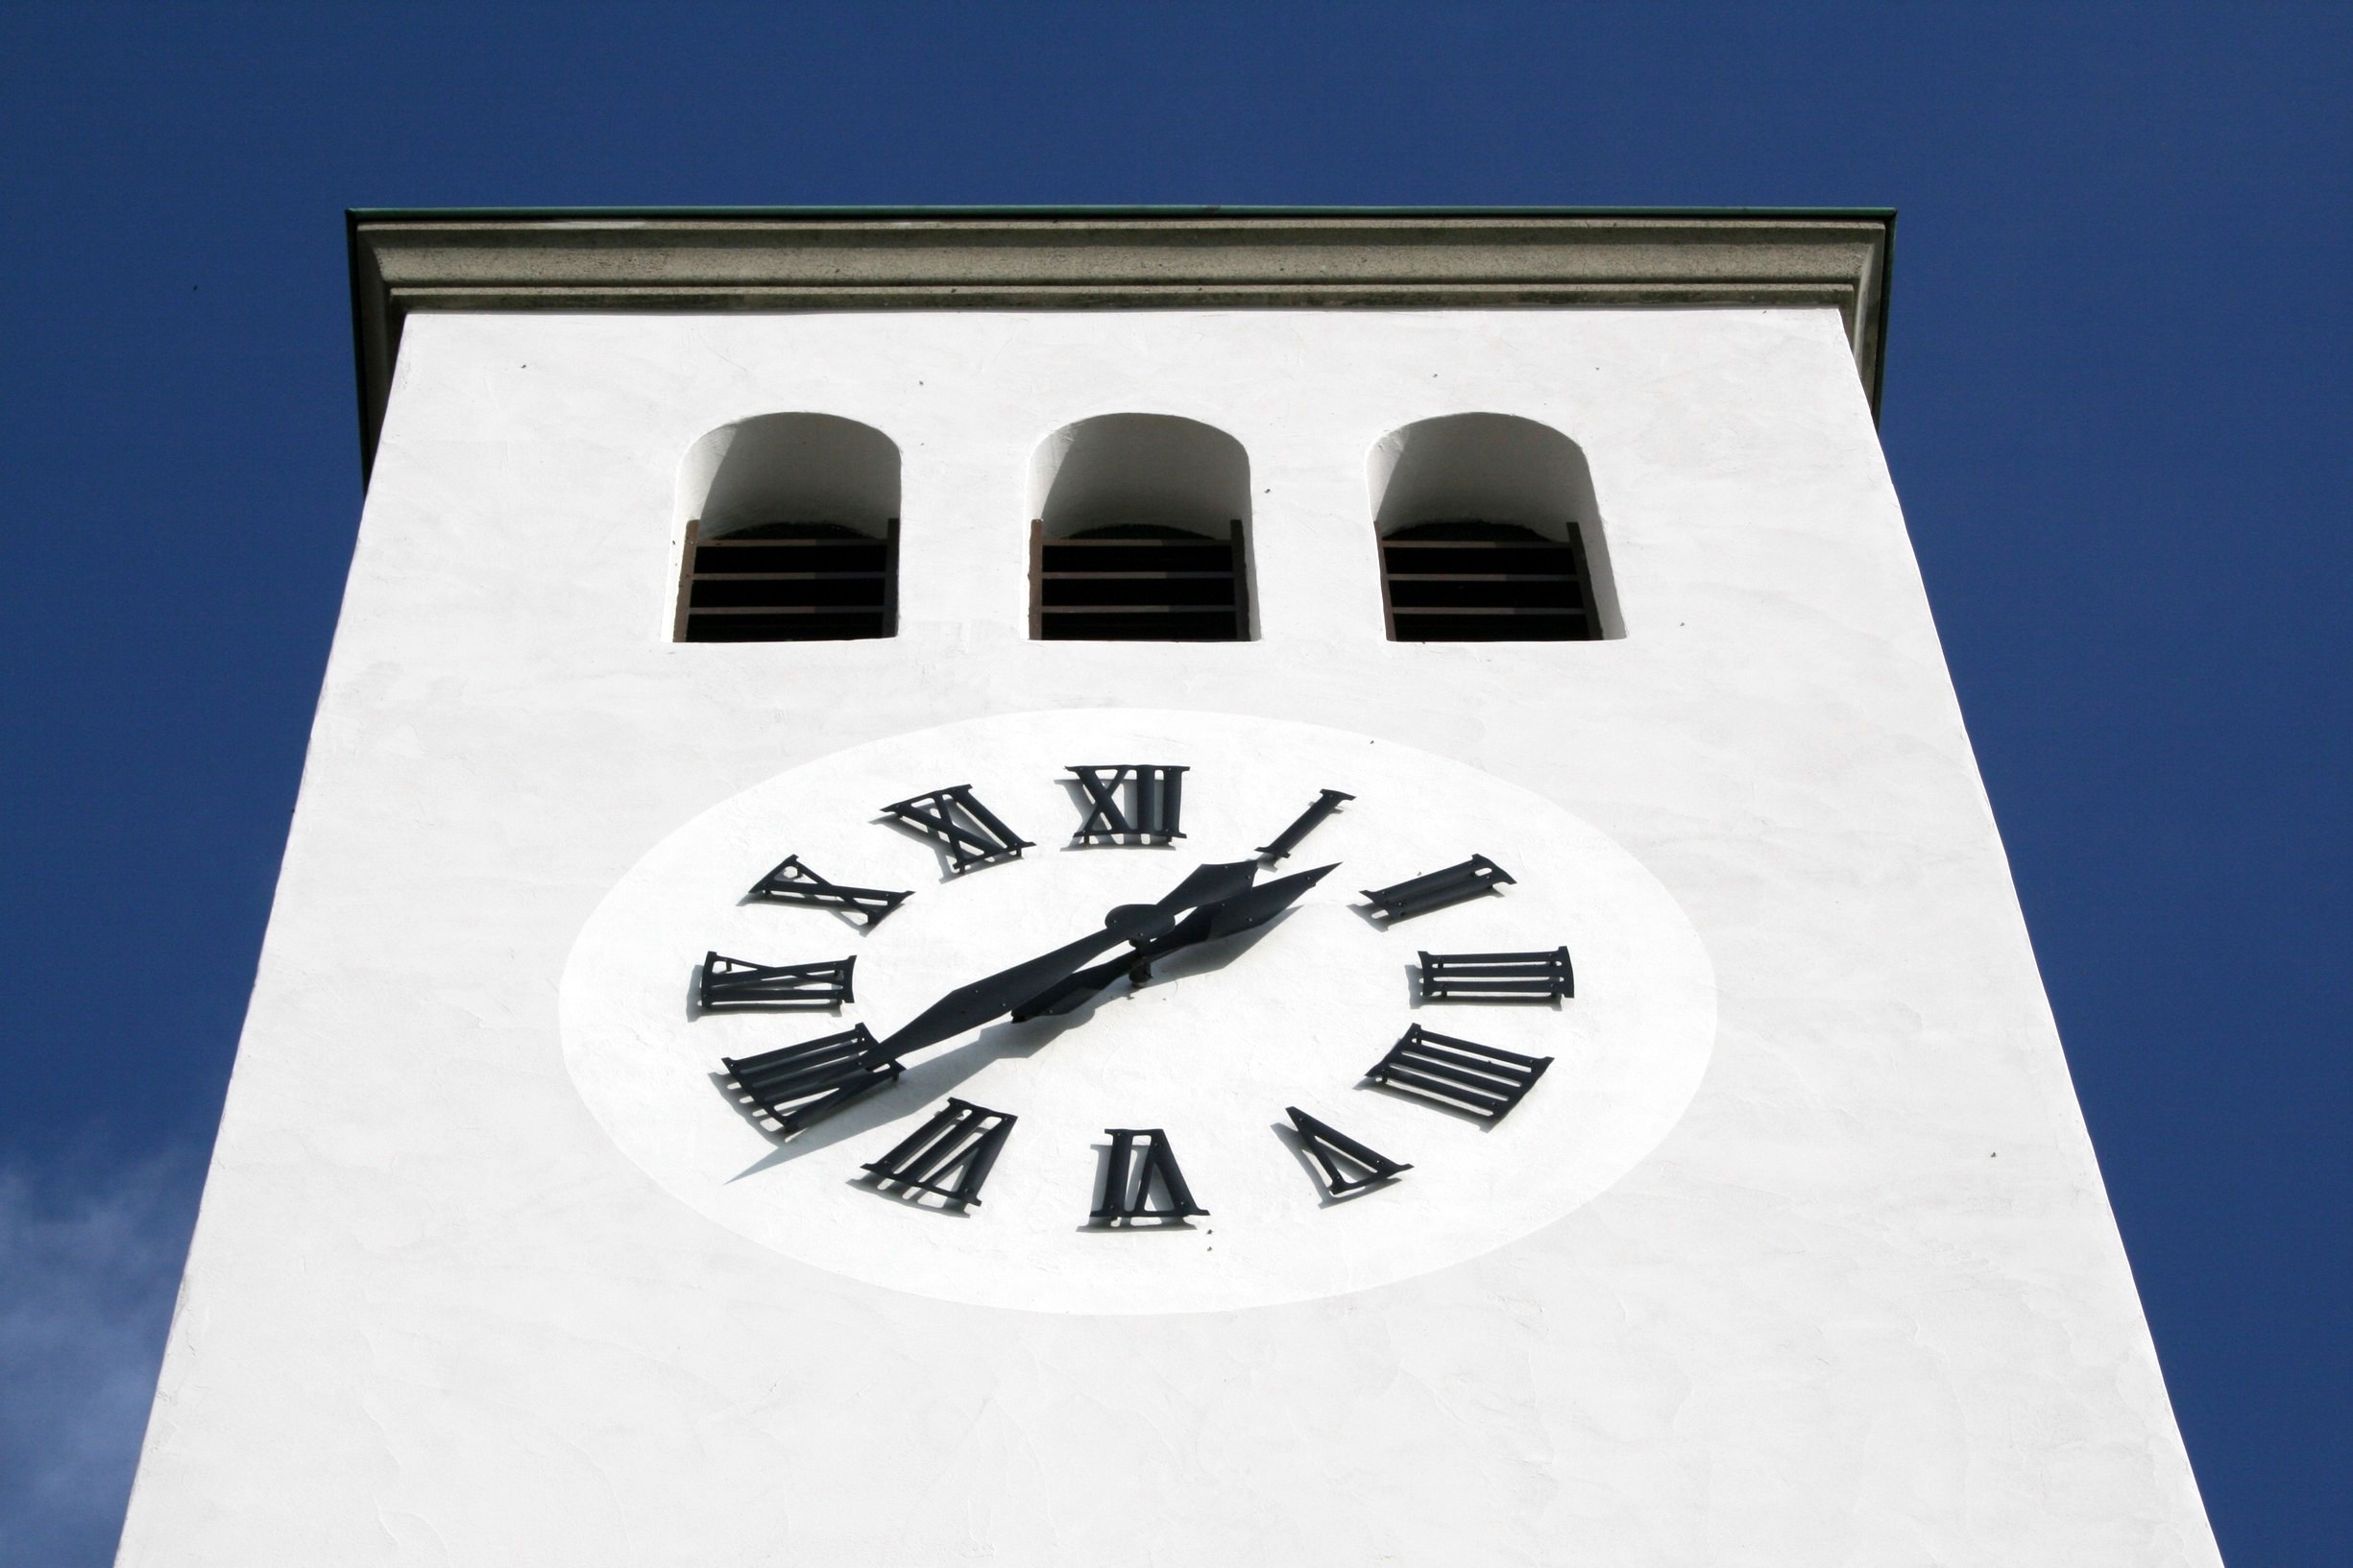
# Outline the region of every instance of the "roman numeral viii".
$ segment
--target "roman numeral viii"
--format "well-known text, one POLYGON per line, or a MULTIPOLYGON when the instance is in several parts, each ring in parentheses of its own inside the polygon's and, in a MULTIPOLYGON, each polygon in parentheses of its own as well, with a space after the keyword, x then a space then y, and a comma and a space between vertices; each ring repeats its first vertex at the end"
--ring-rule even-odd
POLYGON ((722 1058, 723 1066, 740 1098, 764 1112, 787 1137, 859 1098, 896 1080, 904 1065, 883 1054, 867 1027, 861 1024, 849 1030, 744 1058, 722 1058))

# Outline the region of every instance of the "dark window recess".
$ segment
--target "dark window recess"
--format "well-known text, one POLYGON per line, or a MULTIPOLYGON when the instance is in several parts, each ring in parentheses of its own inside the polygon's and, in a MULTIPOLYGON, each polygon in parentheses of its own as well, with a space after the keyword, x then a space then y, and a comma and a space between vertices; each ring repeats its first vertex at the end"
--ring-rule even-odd
POLYGON ((1384 597, 1393 641, 1577 640, 1598 639, 1600 629, 1582 543, 1572 523, 1569 542, 1553 541, 1520 525, 1464 520, 1424 523, 1405 528, 1381 540, 1384 597))
POLYGON ((884 638, 895 635, 895 574, 898 523, 894 518, 881 539, 831 522, 777 522, 756 525, 706 540, 699 538, 700 522, 690 524, 675 630, 677 641, 773 641, 884 638))
POLYGON ((1243 524, 1235 519, 1224 540, 1165 526, 1145 524, 1111 525, 1083 530, 1067 538, 1046 539, 1042 522, 1033 522, 1031 544, 1032 584, 1031 637, 1051 640, 1241 640, 1249 635, 1243 524))

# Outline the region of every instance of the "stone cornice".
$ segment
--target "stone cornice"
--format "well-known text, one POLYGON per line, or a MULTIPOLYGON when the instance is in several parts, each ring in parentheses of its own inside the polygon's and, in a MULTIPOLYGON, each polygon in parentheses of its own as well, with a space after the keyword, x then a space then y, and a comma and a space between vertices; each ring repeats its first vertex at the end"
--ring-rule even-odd
POLYGON ((1838 309, 1874 411, 1879 407, 1894 215, 1891 211, 1611 211, 1542 209, 913 209, 352 211, 348 219, 364 465, 372 462, 405 316, 417 310, 706 312, 828 309, 1415 308, 1591 305, 1808 305, 1838 309))

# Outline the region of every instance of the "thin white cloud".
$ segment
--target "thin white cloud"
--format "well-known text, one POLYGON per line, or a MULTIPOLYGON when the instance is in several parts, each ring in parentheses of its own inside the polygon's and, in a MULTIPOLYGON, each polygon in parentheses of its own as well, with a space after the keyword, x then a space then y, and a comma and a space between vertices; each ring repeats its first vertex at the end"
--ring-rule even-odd
POLYGON ((200 1157, 182 1151, 102 1171, 82 1161, 70 1170, 0 1169, 0 1562, 64 1568, 110 1564, 152 1394, 204 1167, 200 1157))

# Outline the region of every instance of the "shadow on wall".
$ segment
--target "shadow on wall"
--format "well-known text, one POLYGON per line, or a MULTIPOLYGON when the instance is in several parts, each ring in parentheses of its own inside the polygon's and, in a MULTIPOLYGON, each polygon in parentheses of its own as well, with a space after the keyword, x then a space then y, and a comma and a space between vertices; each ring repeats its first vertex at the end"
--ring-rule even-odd
POLYGON ((1249 466, 1246 451, 1234 437, 1204 423, 1170 415, 1112 414, 1078 422, 1052 434, 1033 453, 1031 470, 1031 516, 1043 521, 1047 538, 1066 538, 1102 526, 1169 527, 1212 538, 1225 538, 1232 522, 1250 519, 1249 466))
POLYGON ((1368 459, 1368 477, 1376 535, 1385 541, 1408 531, 1474 522, 1498 531, 1525 529, 1544 541, 1581 545, 1597 627, 1589 635, 1615 639, 1625 635, 1604 532, 1585 454, 1573 441, 1551 427, 1524 418, 1492 413, 1467 413, 1424 420, 1396 430, 1376 443, 1368 459))
POLYGON ((778 413, 747 419, 716 429, 694 444, 682 464, 675 504, 681 572, 671 636, 680 642, 737 642, 856 639, 892 636, 896 628, 896 551, 901 488, 899 449, 883 432, 848 419, 815 413, 778 413))
POLYGON ((1167 415, 1111 414, 1078 422, 1052 434, 1032 453, 1030 474, 1032 638, 1047 640, 1247 641, 1251 636, 1250 480, 1248 454, 1232 436, 1197 421, 1167 415))
POLYGON ((878 539, 900 514, 900 456, 896 445, 879 429, 844 418, 815 413, 777 413, 751 418, 712 430, 690 449, 679 476, 677 523, 699 520, 703 539, 718 538, 746 527, 784 522, 829 523, 878 539))

